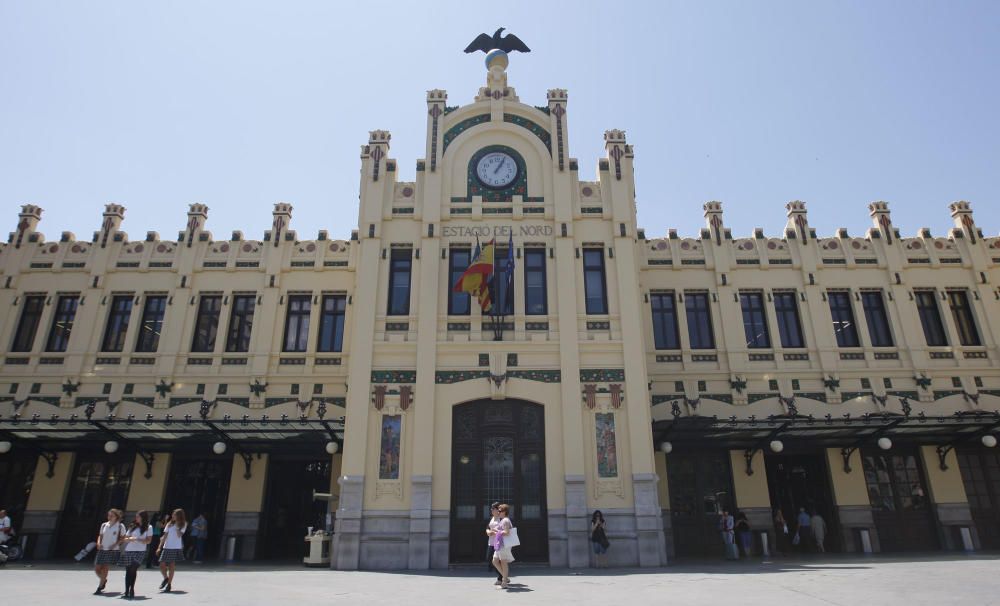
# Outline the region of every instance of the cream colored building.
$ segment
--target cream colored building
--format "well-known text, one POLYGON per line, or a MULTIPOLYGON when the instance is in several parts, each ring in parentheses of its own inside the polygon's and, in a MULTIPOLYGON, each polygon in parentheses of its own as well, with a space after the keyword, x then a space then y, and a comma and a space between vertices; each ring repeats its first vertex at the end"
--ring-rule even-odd
POLYGON ((1000 238, 984 237, 965 201, 950 205, 955 228, 943 236, 900 237, 883 202, 870 204, 873 227, 864 235, 816 236, 802 202, 790 202, 785 234, 734 237, 725 226, 720 202, 705 203, 706 228, 699 234, 649 239, 636 224, 632 149, 619 129, 605 132, 606 152, 585 181, 569 148, 567 92, 554 88, 540 107, 521 102, 505 74, 506 58, 493 56, 486 82, 470 104, 451 108, 444 90, 428 91, 426 150, 413 182, 400 182, 388 132, 375 130, 362 150, 358 228, 347 241, 293 230, 291 204, 275 204, 272 228, 259 240, 207 232, 208 206, 193 203, 176 241, 151 232, 133 240, 122 229, 125 208, 110 203, 93 238, 47 238, 37 231, 42 209, 26 204, 7 244, 0 246, 0 303, 11 311, 0 319, 0 447, 0 491, 35 556, 70 556, 90 538, 108 506, 161 511, 180 506, 209 514, 213 554, 237 558, 300 555, 305 527, 333 527, 332 566, 341 569, 425 569, 483 560, 489 502, 508 501, 522 540, 518 558, 571 567, 591 566, 590 517, 596 508, 607 516, 613 566, 661 566, 675 556, 722 555, 717 512, 739 509, 750 518, 754 553, 786 547, 774 531, 772 511, 782 509, 793 533, 799 507, 824 516, 831 550, 975 549, 1000 545, 1000 478, 980 479, 999 460, 988 446, 999 421, 1000 238), (451 289, 474 247, 497 242, 495 304, 512 306, 499 320, 451 289), (514 271, 509 299, 502 285, 509 241, 514 271), (332 493, 328 520, 325 501, 312 502, 313 491, 332 493))

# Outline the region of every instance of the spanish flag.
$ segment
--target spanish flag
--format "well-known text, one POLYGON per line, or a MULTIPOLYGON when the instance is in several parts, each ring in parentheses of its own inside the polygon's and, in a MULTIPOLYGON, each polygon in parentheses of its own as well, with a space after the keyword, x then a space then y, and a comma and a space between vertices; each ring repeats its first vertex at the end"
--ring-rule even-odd
POLYGON ((483 312, 489 311, 492 306, 490 295, 489 285, 494 269, 494 258, 495 244, 492 240, 480 249, 478 241, 470 265, 460 277, 453 287, 453 292, 465 292, 477 298, 483 312))

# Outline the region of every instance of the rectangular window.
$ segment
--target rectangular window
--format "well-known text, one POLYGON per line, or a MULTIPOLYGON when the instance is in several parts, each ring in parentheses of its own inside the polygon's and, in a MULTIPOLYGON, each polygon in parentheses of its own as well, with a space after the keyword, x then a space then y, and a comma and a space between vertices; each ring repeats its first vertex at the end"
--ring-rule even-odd
POLYGON ((763 293, 757 292, 740 293, 740 298, 747 348, 770 348, 771 344, 763 298, 763 293))
POLYGON ((525 313, 529 315, 547 315, 547 282, 545 252, 545 248, 525 248, 524 253, 525 313))
POLYGON ((135 348, 135 352, 156 352, 158 348, 158 343, 162 330, 167 298, 164 294, 163 295, 146 296, 138 335, 135 348))
POLYGON ((411 257, 412 252, 410 248, 404 249, 395 249, 391 251, 388 308, 387 315, 408 315, 410 307, 411 257))
POLYGON ((14 338, 11 351, 18 352, 28 352, 32 350, 35 337, 40 321, 46 296, 42 295, 32 295, 24 297, 20 320, 14 338))
POLYGON ((222 295, 203 295, 200 300, 191 350, 195 352, 214 352, 218 326, 221 311, 222 295))
POLYGON ((233 301, 228 329, 226 344, 226 352, 249 352, 256 301, 256 295, 252 294, 233 295, 233 301))
POLYGON ((962 290, 947 291, 949 304, 958 333, 960 344, 964 346, 980 346, 981 342, 966 291, 962 290))
POLYGON ((923 290, 914 292, 914 296, 917 307, 918 313, 928 346, 947 346, 948 343, 936 297, 936 290, 923 290))
POLYGON ((863 307, 872 347, 893 347, 894 343, 890 324, 884 302, 882 291, 867 291, 861 293, 863 307))
POLYGON ((690 345, 692 349, 711 349, 715 347, 708 293, 685 293, 686 318, 688 326, 690 345))
POLYGON ((585 301, 586 313, 590 315, 602 315, 608 313, 604 256, 603 248, 583 249, 585 301))
POLYGON ((772 294, 782 348, 805 348, 804 338, 796 298, 796 292, 780 292, 772 294))
POLYGON ((114 295, 112 300, 102 345, 102 352, 120 352, 124 349, 125 340, 133 304, 133 295, 114 295))
POLYGON ((322 304, 317 351, 324 352, 340 352, 343 348, 343 339, 346 311, 346 295, 323 295, 322 304))
POLYGON ((46 352, 65 352, 67 348, 79 302, 79 295, 64 295, 59 297, 46 345, 46 352))
POLYGON ((846 291, 834 291, 827 294, 831 314, 834 333, 839 347, 859 347, 860 343, 854 319, 853 311, 850 299, 850 293, 846 291))
POLYGON ((311 309, 311 299, 312 295, 308 294, 288 295, 288 304, 283 345, 283 352, 305 352, 307 348, 311 309))
POLYGON ((654 336, 655 349, 680 349, 680 343, 675 293, 656 293, 650 295, 654 336))
POLYGON ((469 315, 471 310, 470 295, 464 292, 454 292, 454 287, 471 263, 471 250, 467 248, 453 248, 449 250, 448 315, 469 315))
POLYGON ((510 315, 514 313, 513 286, 513 280, 508 282, 507 275, 507 261, 508 249, 505 247, 495 249, 495 263, 494 276, 492 281, 491 296, 491 300, 494 306, 493 312, 502 315, 510 315))

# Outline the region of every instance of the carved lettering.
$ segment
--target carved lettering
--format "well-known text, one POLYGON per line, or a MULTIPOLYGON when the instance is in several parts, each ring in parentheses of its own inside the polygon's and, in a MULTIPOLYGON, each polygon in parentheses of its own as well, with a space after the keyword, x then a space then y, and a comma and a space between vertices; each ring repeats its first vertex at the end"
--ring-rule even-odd
POLYGON ((442 227, 442 237, 447 238, 495 238, 499 239, 511 236, 513 231, 513 236, 525 236, 538 237, 553 236, 555 232, 553 225, 544 225, 535 224, 531 225, 521 225, 514 227, 508 225, 488 226, 452 225, 442 227))

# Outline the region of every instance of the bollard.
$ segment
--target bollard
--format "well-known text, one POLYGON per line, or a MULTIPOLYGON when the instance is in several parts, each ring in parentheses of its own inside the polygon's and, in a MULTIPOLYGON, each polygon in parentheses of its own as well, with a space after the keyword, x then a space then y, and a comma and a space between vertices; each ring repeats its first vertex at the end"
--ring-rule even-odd
POLYGON ((768 531, 760 531, 761 547, 761 553, 763 557, 770 557, 769 546, 768 531))
POLYGON ((969 552, 974 551, 974 545, 972 540, 971 531, 969 527, 964 527, 964 526, 959 529, 960 531, 963 547, 965 551, 969 552))
POLYGON ((235 560, 236 544, 236 536, 229 536, 226 541, 225 558, 225 562, 232 562, 235 560))

